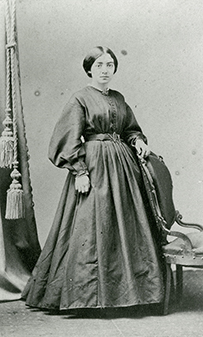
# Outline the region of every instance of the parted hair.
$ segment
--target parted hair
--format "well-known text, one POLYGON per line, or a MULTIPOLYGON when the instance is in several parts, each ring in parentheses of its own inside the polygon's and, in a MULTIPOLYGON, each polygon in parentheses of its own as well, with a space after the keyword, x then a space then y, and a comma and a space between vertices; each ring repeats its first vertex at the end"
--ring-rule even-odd
POLYGON ((111 56, 114 61, 115 68, 114 73, 117 71, 118 63, 117 57, 115 55, 112 50, 106 47, 98 46, 97 46, 90 50, 90 51, 86 56, 83 61, 83 67, 85 71, 89 77, 93 77, 92 76, 90 71, 92 66, 96 59, 106 53, 107 53, 111 56))

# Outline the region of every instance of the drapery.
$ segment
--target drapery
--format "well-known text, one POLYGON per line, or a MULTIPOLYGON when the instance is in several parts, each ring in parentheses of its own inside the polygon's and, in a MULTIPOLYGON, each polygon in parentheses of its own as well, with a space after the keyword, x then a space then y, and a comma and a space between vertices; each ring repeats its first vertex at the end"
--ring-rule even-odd
MULTIPOLYGON (((23 111, 20 88, 19 63, 18 49, 16 45, 15 54, 16 100, 17 106, 17 124, 18 146, 18 152, 19 170, 22 176, 21 179, 24 195, 25 213, 25 218, 16 220, 5 220, 6 199, 7 191, 11 182, 10 174, 12 170, 7 168, 0 168, 0 301, 15 300, 21 298, 21 293, 40 254, 40 247, 37 233, 36 224, 33 206, 33 201, 31 184, 29 171, 28 156, 28 152, 23 115, 23 111)), ((5 33, 5 9, 6 1, 0 3, 0 71, 1 75, 0 80, 0 136, 4 128, 2 123, 5 118, 6 72, 5 33)), ((9 0, 7 4, 12 4, 9 0)))

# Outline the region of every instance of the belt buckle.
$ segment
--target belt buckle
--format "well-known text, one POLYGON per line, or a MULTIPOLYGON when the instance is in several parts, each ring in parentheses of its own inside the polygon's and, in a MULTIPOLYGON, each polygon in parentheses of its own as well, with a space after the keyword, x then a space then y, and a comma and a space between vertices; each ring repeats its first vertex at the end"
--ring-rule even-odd
POLYGON ((114 141, 116 142, 120 142, 120 135, 115 132, 113 132, 112 136, 114 141))

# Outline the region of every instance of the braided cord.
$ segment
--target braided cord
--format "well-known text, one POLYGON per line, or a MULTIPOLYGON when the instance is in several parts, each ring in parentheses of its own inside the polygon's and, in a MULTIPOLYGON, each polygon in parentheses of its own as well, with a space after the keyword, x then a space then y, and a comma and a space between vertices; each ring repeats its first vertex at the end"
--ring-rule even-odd
MULTIPOLYGON (((16 0, 12 0, 11 7, 11 38, 10 42, 11 50, 11 75, 12 95, 12 100, 13 120, 13 126, 14 146, 14 163, 13 161, 14 168, 18 168, 18 160, 17 145, 18 141, 17 128, 17 117, 16 98, 16 81, 15 74, 16 76, 15 63, 15 22, 16 4, 16 0)), ((9 0, 7 0, 8 3, 9 0)))
POLYGON ((0 140, 0 167, 5 168, 11 168, 13 163, 13 158, 14 150, 13 152, 14 142, 12 126, 13 123, 12 118, 12 114, 11 105, 12 99, 11 76, 11 50, 12 46, 11 39, 11 17, 9 1, 7 0, 5 3, 5 11, 6 33, 6 97, 5 118, 3 121, 4 129, 1 135, 0 140))
POLYGON ((10 73, 10 48, 7 47, 9 45, 10 45, 11 40, 11 36, 10 27, 11 27, 10 20, 10 16, 9 5, 8 0, 6 2, 6 33, 7 43, 6 54, 7 58, 6 57, 7 62, 6 69, 7 73, 6 71, 6 112, 12 111, 11 110, 11 105, 10 107, 11 102, 10 95, 11 92, 10 83, 11 78, 10 73))

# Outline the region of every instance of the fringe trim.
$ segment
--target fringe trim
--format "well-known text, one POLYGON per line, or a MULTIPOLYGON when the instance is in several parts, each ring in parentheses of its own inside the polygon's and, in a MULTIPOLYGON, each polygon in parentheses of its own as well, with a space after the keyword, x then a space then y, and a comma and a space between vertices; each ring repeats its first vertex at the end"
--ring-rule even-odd
POLYGON ((12 168, 12 166, 14 158, 14 141, 13 137, 10 137, 2 135, 2 136, 0 139, 0 167, 5 168, 12 168))
POLYGON ((25 217, 24 200, 23 192, 21 184, 17 181, 19 180, 14 179, 11 185, 10 184, 10 188, 7 192, 7 200, 6 213, 5 218, 10 220, 14 220, 18 219, 23 218, 25 217))

